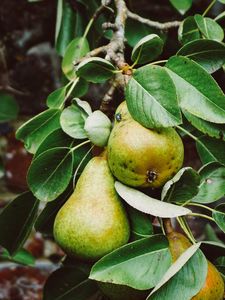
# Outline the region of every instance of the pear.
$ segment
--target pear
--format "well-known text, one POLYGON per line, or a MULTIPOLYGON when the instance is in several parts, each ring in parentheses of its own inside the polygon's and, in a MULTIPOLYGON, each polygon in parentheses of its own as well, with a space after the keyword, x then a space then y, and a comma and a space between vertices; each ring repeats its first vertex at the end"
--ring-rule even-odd
MULTIPOLYGON (((219 272, 216 268, 212 263, 208 261, 208 271, 205 283, 203 287, 201 289, 191 300, 223 300, 224 292, 224 282, 219 272)), ((169 246, 171 253, 173 261, 174 261, 186 250, 191 246, 191 244, 187 238, 182 234, 174 231, 168 233, 167 236, 169 242, 169 246)))
POLYGON ((82 173, 78 181, 75 189, 73 193, 57 214, 54 224, 54 236, 56 241, 68 255, 84 260, 90 261, 94 261, 98 259, 128 242, 130 231, 128 219, 124 208, 114 188, 114 179, 107 164, 106 155, 104 154, 101 156, 92 158, 88 163, 82 173))
POLYGON ((132 118, 127 108, 126 102, 125 101, 119 105, 115 114, 115 123, 110 135, 108 143, 108 162, 113 175, 121 182, 130 186, 137 187, 148 187, 157 188, 162 186, 167 181, 176 174, 183 164, 184 152, 183 144, 181 138, 173 128, 149 129, 146 128, 141 125, 132 118))

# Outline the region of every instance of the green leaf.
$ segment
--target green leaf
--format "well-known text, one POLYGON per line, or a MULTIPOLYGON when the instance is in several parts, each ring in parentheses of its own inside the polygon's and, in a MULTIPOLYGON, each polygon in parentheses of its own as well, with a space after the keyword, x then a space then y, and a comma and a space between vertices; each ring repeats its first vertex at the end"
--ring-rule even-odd
POLYGON ((216 233, 214 228, 208 223, 207 223, 205 227, 204 232, 205 239, 210 241, 225 244, 222 242, 223 241, 219 239, 216 233))
POLYGON ((179 206, 165 202, 152 198, 141 192, 133 188, 131 188, 117 181, 115 183, 115 187, 117 192, 120 196, 123 199, 131 206, 136 209, 147 214, 149 214, 157 217, 166 218, 171 218, 186 215, 190 213, 191 211, 183 206, 179 206))
POLYGON ((50 275, 45 285, 43 295, 43 300, 69 300, 73 299, 80 300, 87 300, 97 292, 98 288, 95 282, 88 279, 86 274, 80 270, 76 268, 70 267, 64 267, 57 270, 50 275))
POLYGON ((225 4, 225 0, 218 0, 220 3, 225 4))
POLYGON ((84 129, 85 121, 87 117, 87 116, 77 105, 73 104, 64 109, 61 115, 60 120, 61 126, 63 131, 70 136, 77 139, 83 139, 87 138, 87 135, 84 129))
POLYGON ((135 240, 145 238, 151 235, 153 235, 153 227, 149 216, 131 207, 128 207, 129 218, 131 227, 132 235, 132 239, 135 240))
POLYGON ((225 167, 220 164, 216 162, 213 162, 206 165, 201 168, 199 173, 201 177, 200 185, 199 188, 199 192, 192 200, 193 202, 204 203, 211 203, 216 201, 223 197, 225 194, 225 187, 224 183, 225 177, 225 167))
POLYGON ((197 25, 193 16, 188 16, 181 24, 178 31, 178 39, 183 43, 181 44, 185 44, 195 40, 200 39, 200 33, 197 25))
POLYGON ((197 250, 200 244, 195 244, 183 253, 177 260, 170 268, 166 273, 163 278, 161 283, 153 290, 147 300, 160 300, 164 299, 169 300, 190 300, 193 296, 197 294, 204 284, 207 275, 208 265, 206 258, 200 250, 197 250))
POLYGON ((206 121, 199 118, 189 113, 185 110, 183 110, 183 112, 188 121, 196 128, 200 131, 209 136, 212 137, 219 139, 225 140, 225 125, 223 124, 217 124, 206 121))
POLYGON ((0 245, 7 249, 9 253, 13 256, 21 248, 28 237, 31 231, 37 215, 39 201, 29 192, 25 192, 17 197, 4 208, 0 215, 0 245))
POLYGON ((199 29, 204 36, 206 38, 211 40, 222 41, 223 41, 224 37, 224 32, 222 28, 217 22, 212 19, 207 17, 202 17, 204 16, 198 14, 194 16, 196 22, 199 29))
POLYGON ((225 153, 224 151, 225 143, 223 140, 219 140, 212 138, 204 136, 202 137, 200 137, 196 142, 196 144, 197 150, 203 164, 214 161, 219 162, 223 164, 225 164, 225 153))
POLYGON ((216 223, 223 232, 225 233, 225 203, 221 203, 223 204, 218 205, 215 209, 212 214, 212 216, 216 223))
POLYGON ((116 250, 99 260, 92 268, 89 278, 99 281, 125 285, 141 290, 145 290, 154 287, 161 278, 170 265, 171 263, 171 256, 168 247, 168 242, 164 235, 154 235, 154 236, 139 240, 128 244, 116 250))
POLYGON ((75 34, 76 14, 72 7, 71 6, 67 1, 63 0, 58 0, 57 11, 56 25, 55 40, 55 47, 58 53, 63 56, 66 48, 69 43, 73 38, 75 34))
POLYGON ((58 129, 57 129, 51 133, 46 137, 38 148, 34 156, 34 158, 38 157, 40 154, 50 149, 58 147, 66 147, 70 148, 73 145, 74 141, 71 137, 66 134, 60 128, 58 129))
POLYGON ((177 0, 170 0, 170 2, 177 10, 178 11, 183 15, 184 14, 191 8, 192 4, 192 0, 181 0, 183 1, 177 0))
POLYGON ((0 255, 0 259, 6 260, 21 264, 30 266, 34 266, 35 262, 35 258, 32 255, 32 254, 27 251, 28 250, 22 249, 18 250, 15 255, 11 256, 7 250, 5 249, 3 249, 1 254, 0 255))
POLYGON ((185 167, 180 170, 174 177, 165 184, 162 190, 161 198, 163 201, 170 202, 179 202, 183 203, 193 198, 198 192, 199 188, 198 188, 200 181, 200 177, 196 171, 190 167, 185 167))
POLYGON ((76 78, 77 82, 73 89, 72 93, 71 94, 72 97, 81 97, 85 95, 88 91, 89 83, 82 78, 76 78))
POLYGON ((30 188, 33 193, 39 200, 44 201, 51 201, 56 199, 67 187, 69 183, 72 176, 73 168, 73 156, 70 148, 62 147, 50 149, 41 154, 35 159, 32 162, 30 167, 28 171, 27 178, 28 184, 30 188))
POLYGON ((219 123, 225 123, 225 97, 222 91, 214 79, 199 65, 193 61, 185 57, 175 56, 170 58, 166 65, 169 73, 173 80, 176 87, 179 100, 181 107, 196 116, 210 122, 219 123))
POLYGON ((225 62, 225 45, 216 41, 210 40, 206 40, 200 39, 202 40, 198 40, 192 41, 184 45, 177 53, 177 55, 180 55, 185 56, 195 61, 203 67, 208 73, 212 73, 216 71, 222 67, 225 62))
POLYGON ((150 34, 141 39, 135 46, 133 49, 132 53, 131 58, 133 62, 137 62, 139 64, 144 64, 151 61, 155 59, 161 54, 163 50, 163 46, 164 42, 163 41, 158 35, 154 34, 150 34))
POLYGON ((61 111, 57 109, 49 109, 39 114, 25 123, 17 130, 16 134, 16 138, 23 141, 27 150, 32 153, 35 153, 37 149, 45 138, 52 132, 58 128, 60 128, 59 118, 60 118, 61 111))
POLYGON ((218 270, 224 275, 225 275, 225 256, 220 256, 222 257, 218 257, 214 262, 215 265, 218 270))
POLYGON ((64 86, 54 91, 50 94, 49 95, 47 99, 47 104, 49 108, 60 108, 63 103, 64 103, 66 95, 66 86, 64 86))
POLYGON ((66 49, 65 54, 63 58, 62 65, 62 69, 67 78, 70 79, 70 80, 75 78, 76 77, 75 73, 75 69, 74 64, 77 60, 86 55, 89 51, 89 45, 87 39, 83 37, 78 37, 73 40, 70 43, 66 49))
POLYGON ((82 61, 77 67, 76 72, 77 76, 81 77, 88 81, 95 83, 102 83, 109 79, 113 76, 113 72, 115 71, 115 67, 108 61, 102 58, 98 57, 91 57, 93 58, 88 58, 82 61))
POLYGON ((126 99, 129 111, 134 119, 147 128, 160 127, 168 127, 177 125, 181 123, 181 116, 178 104, 175 87, 165 68, 158 66, 151 66, 147 65, 147 66, 142 67, 135 71, 133 77, 129 81, 125 91, 126 95, 126 99))
POLYGON ((16 119, 17 116, 19 111, 19 107, 17 103, 14 98, 14 97, 11 96, 0 92, 0 123, 9 121, 15 119, 16 119))
POLYGON ((65 192, 56 199, 55 201, 47 203, 45 207, 40 214, 37 219, 35 223, 35 230, 45 234, 52 235, 53 237, 53 227, 55 219, 56 216, 59 210, 62 206, 69 198, 69 197, 72 193, 73 189, 71 185, 69 185, 65 192))

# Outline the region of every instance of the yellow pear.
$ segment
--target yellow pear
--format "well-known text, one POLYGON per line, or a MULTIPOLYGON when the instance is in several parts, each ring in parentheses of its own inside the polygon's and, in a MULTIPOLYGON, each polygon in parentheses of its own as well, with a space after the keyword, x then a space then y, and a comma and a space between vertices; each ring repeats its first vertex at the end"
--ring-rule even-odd
POLYGON ((119 105, 115 114, 115 125, 111 132, 108 143, 108 162, 113 175, 120 181, 130 186, 137 187, 150 187, 157 188, 162 186, 167 181, 176 174, 183 164, 184 152, 183 144, 181 138, 173 128, 147 129, 134 120, 130 115, 125 101, 119 105))
MULTIPOLYGON (((201 289, 191 300, 223 300, 224 294, 224 283, 222 277, 219 272, 216 268, 212 263, 208 261, 208 271, 205 283, 203 287, 201 289)), ((167 237, 169 242, 169 246, 171 253, 173 261, 174 261, 186 250, 191 246, 191 244, 187 238, 182 234, 174 231, 173 231, 166 235, 168 236, 167 237)))
POLYGON ((68 200, 59 211, 56 217, 54 225, 54 236, 56 241, 68 255, 76 257, 80 259, 93 261, 98 259, 117 248, 127 243, 129 238, 130 230, 127 216, 124 208, 114 188, 114 179, 109 169, 105 155, 92 158, 86 166, 81 175, 77 183, 75 190, 68 200))

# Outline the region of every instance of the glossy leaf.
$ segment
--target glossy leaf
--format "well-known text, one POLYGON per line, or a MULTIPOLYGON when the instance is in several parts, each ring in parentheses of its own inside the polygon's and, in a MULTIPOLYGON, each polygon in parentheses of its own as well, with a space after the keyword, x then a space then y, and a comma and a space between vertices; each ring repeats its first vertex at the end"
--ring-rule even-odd
POLYGON ((3 210, 0 215, 0 245, 7 249, 9 253, 13 256, 21 248, 28 237, 32 229, 34 223, 37 216, 38 208, 39 201, 29 192, 25 192, 17 197, 6 206, 3 210))
POLYGON ((223 232, 225 233, 225 203, 218 205, 213 212, 212 216, 216 223, 223 232))
POLYGON ((151 61, 155 59, 162 53, 163 49, 163 41, 158 35, 154 34, 150 34, 141 39, 135 46, 133 49, 132 53, 131 58, 133 62, 137 62, 139 64, 144 64, 151 61))
POLYGON ((154 287, 169 267, 171 263, 171 256, 168 247, 168 242, 164 235, 154 235, 154 236, 139 240, 128 244, 114 251, 100 259, 92 268, 89 278, 99 281, 125 285, 141 290, 145 290, 154 287))
POLYGON ((195 244, 183 253, 177 260, 170 268, 164 276, 161 283, 153 290, 147 300, 160 300, 164 299, 171 300, 190 300, 193 296, 197 294, 204 284, 207 275, 208 265, 206 258, 200 250, 198 250, 199 244, 195 244))
POLYGON ((19 111, 19 107, 16 101, 12 96, 5 94, 1 92, 0 95, 0 123, 2 122, 6 122, 11 120, 16 119, 17 116, 19 111))
POLYGON ((72 7, 71 6, 67 1, 63 0, 58 0, 57 11, 56 25, 55 40, 55 47, 58 53, 62 56, 64 55, 66 47, 67 47, 69 43, 73 38, 75 34, 76 14, 72 7))
POLYGON ((224 33, 222 28, 217 22, 212 19, 207 17, 202 17, 204 16, 198 14, 194 16, 196 22, 199 29, 204 36, 205 38, 218 41, 222 41, 224 38, 224 33))
POLYGON ((204 203, 211 203, 216 201, 223 197, 225 194, 225 183, 224 185, 225 177, 225 166, 222 165, 216 162, 212 162, 204 166, 200 171, 201 180, 199 188, 199 192, 192 200, 193 202, 204 203))
POLYGON ((147 65, 135 71, 126 88, 126 99, 129 111, 134 119, 147 128, 160 127, 168 127, 177 125, 181 123, 181 114, 178 105, 175 87, 165 68, 158 66, 151 66, 147 65))
POLYGON ((102 83, 109 79, 113 76, 113 71, 115 71, 115 67, 108 61, 102 58, 98 57, 94 57, 83 60, 78 66, 77 65, 76 72, 77 76, 81 77, 88 81, 95 83, 102 83))
POLYGON ((132 235, 133 240, 144 238, 145 238, 153 234, 153 227, 149 216, 131 207, 128 207, 128 211, 130 222, 131 227, 132 235))
POLYGON ((27 178, 28 184, 30 188, 33 193, 39 200, 48 202, 56 199, 67 187, 72 177, 73 167, 73 156, 70 148, 62 147, 50 149, 41 154, 34 160, 32 162, 30 167, 28 171, 27 178))
POLYGON ((185 110, 183 110, 183 112, 188 121, 196 128, 203 133, 206 134, 211 137, 224 140, 225 142, 225 125, 223 124, 217 124, 206 121, 199 118, 189 113, 185 110))
POLYGON ((65 101, 66 93, 66 86, 64 86, 54 91, 48 96, 47 100, 47 104, 49 108, 60 108, 64 102, 65 101))
POLYGON ((64 267, 57 270, 50 275, 45 285, 43 295, 43 300, 69 300, 73 299, 80 300, 87 300, 97 292, 98 288, 95 282, 88 279, 86 274, 80 270, 76 268, 72 267, 64 267))
POLYGON ((167 64, 168 71, 176 86, 178 96, 181 107, 186 110, 190 113, 198 117, 211 122, 220 123, 225 123, 225 96, 214 79, 200 66, 196 63, 188 58, 179 56, 174 57, 170 58, 167 64))
POLYGON ((49 109, 37 115, 33 118, 29 120, 25 123, 17 130, 16 134, 16 138, 22 140, 24 143, 27 150, 32 153, 35 153, 37 149, 45 138, 52 132, 58 128, 60 128, 59 118, 60 118, 61 111, 57 109, 49 109))
POLYGON ((207 72, 212 73, 216 71, 222 67, 225 62, 225 45, 216 41, 212 40, 206 40, 200 39, 202 40, 198 40, 192 41, 184 45, 177 53, 177 55, 180 55, 185 56, 195 61, 203 67, 207 72))
POLYGON ((201 160, 203 164, 214 161, 219 162, 223 164, 225 164, 225 153, 224 149, 225 145, 225 141, 220 140, 204 136, 199 138, 196 143, 198 153, 199 153, 201 160))
POLYGON ((5 260, 10 261, 21 264, 30 266, 34 266, 35 262, 35 257, 30 253, 27 250, 23 249, 18 250, 15 255, 11 256, 7 250, 5 249, 3 249, 1 254, 0 255, 0 261, 1 259, 5 260))
POLYGON ((60 119, 60 123, 63 131, 70 136, 77 139, 83 139, 87 138, 87 135, 84 129, 85 121, 87 117, 88 116, 82 112, 84 111, 80 109, 77 105, 73 104, 64 109, 61 115, 60 119))
POLYGON ((180 13, 181 14, 183 15, 184 14, 191 8, 192 4, 192 0, 181 0, 183 1, 177 0, 170 0, 170 2, 180 13))
POLYGON ((179 206, 165 202, 152 198, 141 192, 133 188, 131 188, 117 181, 115 183, 115 187, 117 192, 120 196, 123 199, 131 206, 136 209, 147 214, 149 214, 157 217, 166 218, 171 218, 186 215, 190 213, 191 211, 185 207, 179 206))
POLYGON ((73 40, 70 43, 66 49, 65 54, 63 58, 62 65, 62 69, 67 78, 70 79, 70 80, 75 78, 76 77, 74 63, 79 59, 89 52, 89 45, 87 39, 83 37, 78 37, 73 40))
POLYGON ((181 24, 178 31, 178 37, 182 44, 185 44, 195 40, 200 39, 200 33, 197 25, 195 20, 193 16, 188 16, 181 24))
POLYGON ((73 139, 62 131, 63 130, 59 128, 54 131, 46 137, 38 148, 34 156, 34 159, 42 153, 50 149, 58 147, 67 147, 69 148, 75 143, 73 139))
POLYGON ((193 198, 198 192, 199 188, 198 188, 200 181, 200 177, 196 171, 190 167, 185 167, 180 170, 174 177, 165 184, 162 190, 161 198, 163 201, 170 202, 180 202, 182 203, 193 198))

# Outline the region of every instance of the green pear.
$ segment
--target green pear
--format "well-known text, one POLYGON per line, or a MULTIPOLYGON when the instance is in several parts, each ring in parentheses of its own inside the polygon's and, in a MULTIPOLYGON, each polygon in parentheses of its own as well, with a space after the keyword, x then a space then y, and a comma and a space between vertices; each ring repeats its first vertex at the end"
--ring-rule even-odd
POLYGON ((77 183, 75 190, 68 200, 59 211, 54 222, 54 236, 56 241, 68 255, 84 260, 93 261, 98 259, 128 242, 130 231, 128 219, 124 208, 114 188, 114 179, 109 169, 105 153, 101 156, 92 158, 86 166, 81 175, 77 183))
POLYGON ((124 102, 119 105, 115 114, 115 123, 110 135, 108 143, 108 162, 113 175, 121 182, 130 186, 137 187, 146 187, 159 188, 176 174, 182 166, 184 155, 184 150, 181 138, 173 128, 149 129, 142 126, 131 117, 127 108, 126 102, 124 102))

